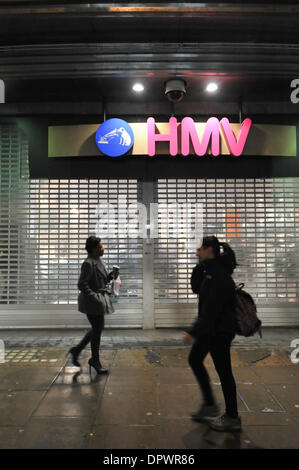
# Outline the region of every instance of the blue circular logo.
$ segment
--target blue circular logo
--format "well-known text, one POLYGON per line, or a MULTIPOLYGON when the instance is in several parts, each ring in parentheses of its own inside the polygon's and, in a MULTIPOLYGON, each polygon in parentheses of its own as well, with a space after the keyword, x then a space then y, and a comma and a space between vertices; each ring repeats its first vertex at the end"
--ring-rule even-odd
POLYGON ((96 144, 102 153, 109 156, 113 157, 117 157, 123 155, 129 151, 132 147, 134 142, 134 136, 133 131, 129 124, 125 121, 121 119, 116 118, 112 118, 105 121, 101 124, 97 130, 96 135, 96 144))

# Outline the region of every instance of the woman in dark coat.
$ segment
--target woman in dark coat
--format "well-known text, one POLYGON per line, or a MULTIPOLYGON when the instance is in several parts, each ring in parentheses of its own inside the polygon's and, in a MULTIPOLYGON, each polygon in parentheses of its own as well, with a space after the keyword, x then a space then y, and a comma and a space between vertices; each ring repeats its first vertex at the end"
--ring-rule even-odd
POLYGON ((89 360, 89 366, 94 368, 98 374, 105 373, 109 371, 103 368, 99 358, 99 351, 101 335, 104 327, 104 314, 113 313, 114 309, 109 296, 108 289, 108 283, 119 274, 113 271, 108 273, 105 265, 101 258, 104 252, 104 248, 100 238, 92 236, 86 240, 86 249, 89 255, 84 261, 81 267, 81 273, 78 283, 78 287, 81 292, 78 297, 78 308, 80 312, 85 313, 91 325, 91 328, 77 346, 71 348, 69 352, 72 356, 72 361, 74 365, 80 367, 78 360, 79 354, 90 341, 92 356, 89 360))
POLYGON ((184 333, 186 342, 193 343, 189 357, 189 363, 199 384, 205 401, 198 410, 191 414, 192 419, 201 422, 207 422, 211 428, 220 431, 241 431, 241 422, 237 408, 237 401, 236 386, 232 371, 230 352, 231 343, 236 333, 236 322, 233 310, 235 284, 231 275, 237 264, 233 250, 225 243, 220 243, 216 237, 212 236, 203 238, 202 246, 197 250, 197 254, 199 262, 193 269, 191 280, 191 285, 193 292, 198 294, 199 298, 198 311, 198 317, 189 331, 184 333), (211 354, 215 367, 220 379, 225 401, 226 409, 225 414, 216 419, 210 419, 220 415, 220 411, 213 395, 209 376, 203 362, 208 353, 211 354), (220 246, 224 247, 224 253, 220 255, 220 246))

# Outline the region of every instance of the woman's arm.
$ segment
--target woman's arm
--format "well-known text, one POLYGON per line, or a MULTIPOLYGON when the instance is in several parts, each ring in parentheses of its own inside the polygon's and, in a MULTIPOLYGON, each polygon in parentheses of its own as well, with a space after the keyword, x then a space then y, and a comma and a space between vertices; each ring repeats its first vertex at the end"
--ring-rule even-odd
POLYGON ((209 289, 208 293, 204 297, 204 301, 201 307, 200 314, 198 318, 187 332, 194 337, 211 336, 215 331, 215 327, 216 321, 221 314, 228 299, 230 298, 231 292, 230 286, 225 278, 216 276, 213 276, 211 279, 207 280, 207 288, 209 289))
POLYGON ((191 277, 191 287, 193 292, 197 294, 199 293, 201 283, 205 277, 205 268, 203 264, 202 263, 198 263, 193 269, 191 277))
POLYGON ((81 267, 81 273, 78 282, 78 289, 83 293, 88 296, 92 297, 96 297, 96 293, 92 290, 89 284, 90 280, 92 276, 92 266, 89 262, 85 261, 84 261, 81 267))

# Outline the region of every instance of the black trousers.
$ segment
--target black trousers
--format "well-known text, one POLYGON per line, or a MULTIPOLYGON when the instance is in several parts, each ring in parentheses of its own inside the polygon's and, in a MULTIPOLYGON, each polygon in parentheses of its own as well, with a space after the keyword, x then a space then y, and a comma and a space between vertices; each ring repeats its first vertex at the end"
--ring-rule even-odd
POLYGON ((90 341, 91 344, 92 359, 99 362, 99 352, 101 336, 102 332, 104 328, 104 314, 97 314, 95 315, 87 314, 87 317, 91 325, 91 328, 85 335, 78 345, 75 347, 79 354, 83 350, 90 341))
POLYGON ((211 405, 215 404, 215 400, 212 391, 210 383, 210 378, 206 369, 203 363, 205 357, 210 352, 212 358, 217 372, 219 376, 225 401, 226 409, 226 413, 230 416, 235 417, 238 415, 236 386, 232 371, 230 351, 230 347, 232 339, 221 335, 212 337, 212 339, 205 338, 201 339, 196 339, 192 346, 188 360, 201 389, 204 399, 206 405, 211 405))

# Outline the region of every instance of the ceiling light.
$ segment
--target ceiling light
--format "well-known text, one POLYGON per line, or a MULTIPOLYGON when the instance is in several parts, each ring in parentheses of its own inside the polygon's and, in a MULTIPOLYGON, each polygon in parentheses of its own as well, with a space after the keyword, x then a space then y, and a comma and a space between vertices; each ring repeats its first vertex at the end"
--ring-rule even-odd
POLYGON ((134 91, 139 93, 140 92, 144 91, 144 86, 140 83, 135 83, 132 88, 133 90, 134 91))
POLYGON ((210 92, 214 92, 218 89, 218 85, 216 83, 212 82, 208 84, 206 88, 206 91, 210 92))

